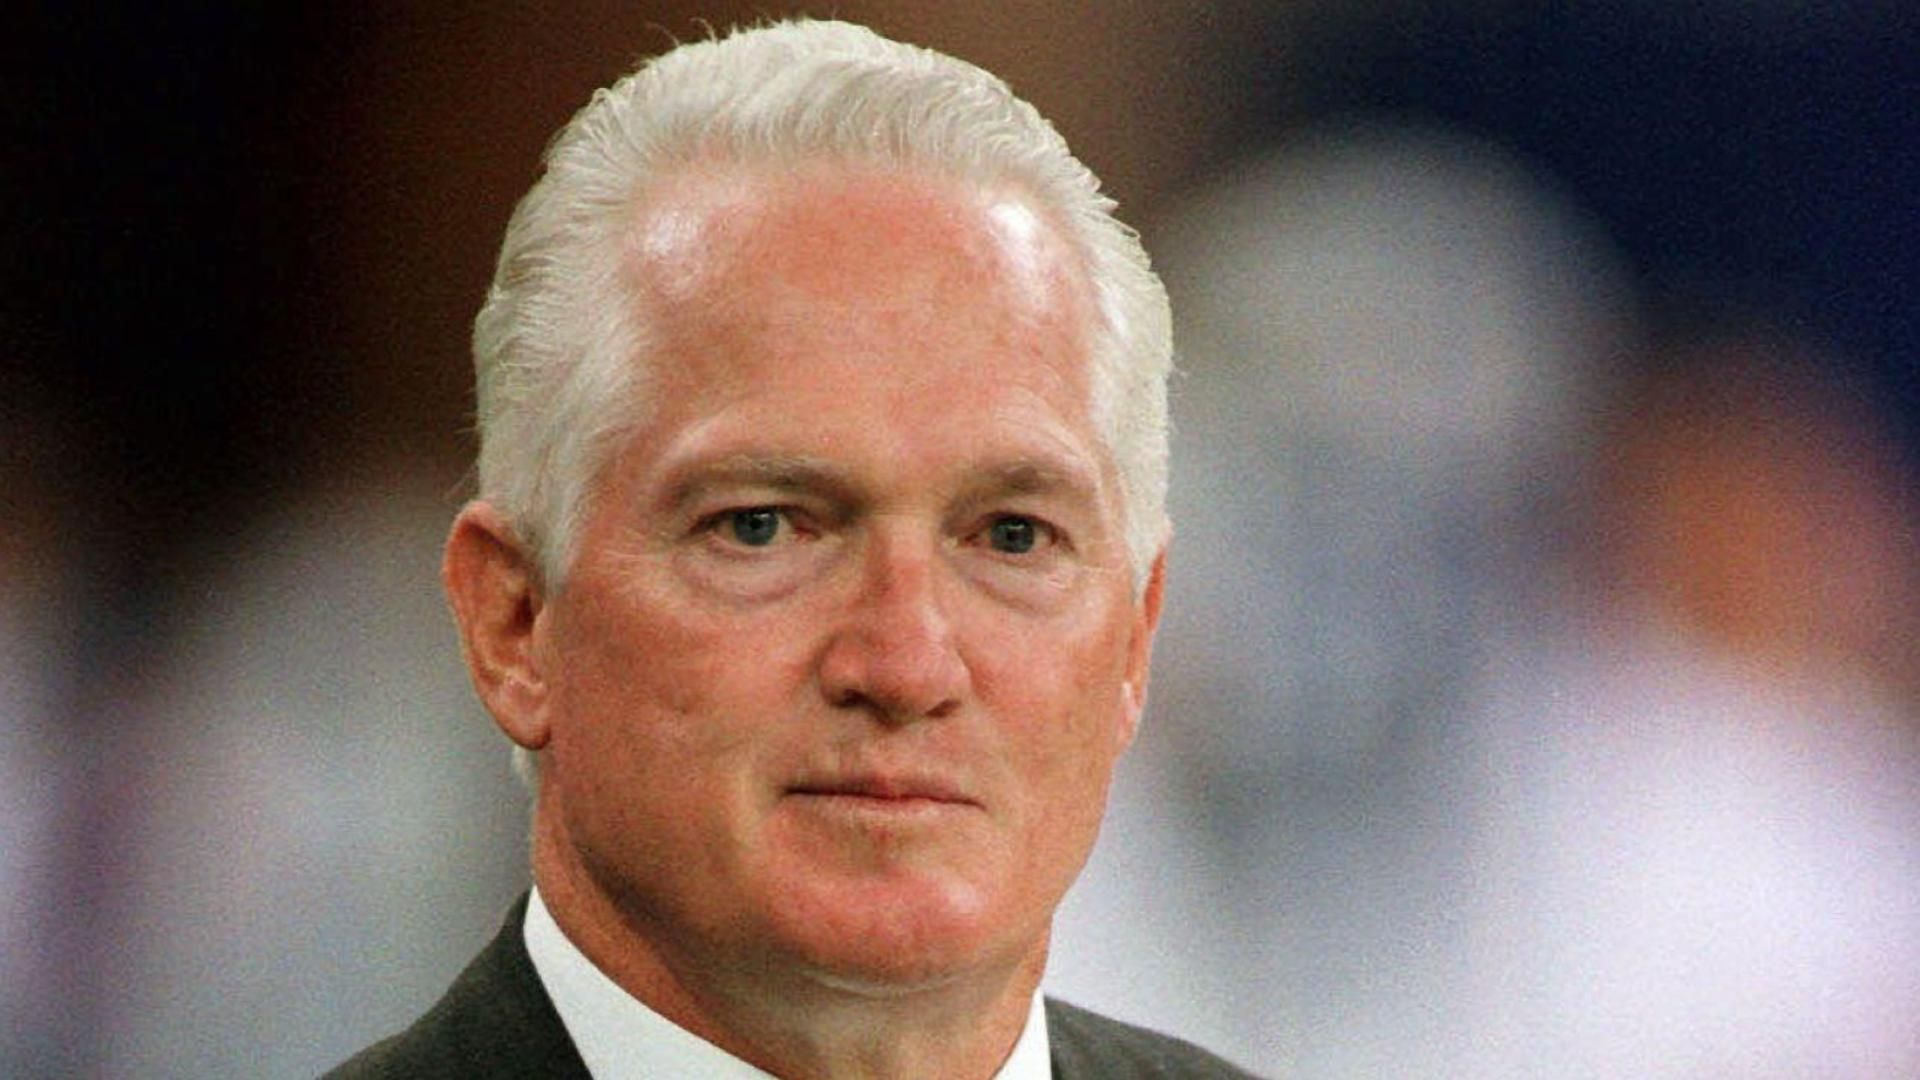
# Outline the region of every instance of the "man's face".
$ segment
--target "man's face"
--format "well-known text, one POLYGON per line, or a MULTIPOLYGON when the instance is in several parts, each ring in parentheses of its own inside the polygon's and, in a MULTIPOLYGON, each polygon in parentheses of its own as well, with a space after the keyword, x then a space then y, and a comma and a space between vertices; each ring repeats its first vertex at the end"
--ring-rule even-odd
POLYGON ((1112 768, 1137 723, 1155 607, 1131 587, 1114 465, 1088 420, 1087 285, 1062 239, 1021 199, 903 175, 839 170, 768 181, 733 175, 684 177, 654 193, 630 240, 630 283, 658 326, 643 424, 601 480, 566 589, 541 611, 535 642, 550 685, 541 813, 554 816, 567 857, 671 965, 779 965, 852 986, 903 986, 1042 956, 1051 913, 1093 843, 1112 768))

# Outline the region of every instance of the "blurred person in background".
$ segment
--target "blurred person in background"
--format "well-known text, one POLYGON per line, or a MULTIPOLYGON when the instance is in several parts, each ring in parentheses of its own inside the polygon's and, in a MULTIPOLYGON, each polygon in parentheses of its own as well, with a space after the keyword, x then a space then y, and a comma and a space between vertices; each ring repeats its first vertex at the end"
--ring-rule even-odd
POLYGON ((1605 591, 1623 610, 1640 612, 1636 619, 1700 641, 1764 676, 1790 678, 1804 672, 1876 688, 1875 695, 1910 712, 1920 700, 1920 502, 1905 470, 1890 419, 1863 380, 1847 376, 1848 365, 1798 336, 1752 319, 1727 325, 1707 322, 1668 334, 1629 377, 1607 411, 1596 478, 1595 531, 1603 541, 1605 591))
POLYGON ((1584 544, 1558 626, 1487 667, 1455 749, 1472 783, 1468 979, 1462 995, 1462 1063, 1478 1076, 1886 1076, 1920 1073, 1920 717, 1915 696, 1920 584, 1915 503, 1884 413, 1811 344, 1760 324, 1687 329, 1652 349, 1612 398, 1600 427, 1584 544))
POLYGON ((1915 760, 1916 556, 1913 490, 1878 406, 1804 341, 1755 329, 1645 345, 1626 278, 1590 226, 1489 145, 1425 129, 1359 127, 1305 134, 1177 211, 1157 245, 1184 328, 1175 496, 1184 573, 1172 581, 1155 702, 1180 723, 1148 727, 1113 812, 1116 853, 1095 859, 1052 979, 1067 992, 1128 966, 1144 973, 1116 1009, 1192 1009, 1192 1029, 1265 1068, 1314 1075, 1904 1076, 1918 1068, 1911 1017, 1920 1007, 1920 771, 1915 760), (1169 946, 1142 954, 1091 929, 1114 917, 1157 921, 1169 946), (1220 886, 1154 915, 1165 865, 1220 886), (1232 995, 1235 980, 1264 980, 1265 996, 1232 995))
MULTIPOLYGON (((309 11, 259 15, 253 41, 243 21, 203 18, 204 67, 256 62, 258 52, 312 51, 267 87, 213 83, 200 96, 271 101, 273 114, 235 142, 251 155, 216 228, 244 236, 248 301, 220 314, 221 327, 264 323, 258 338, 177 363, 174 379, 205 397, 231 395, 248 433, 219 451, 230 492, 221 501, 175 497, 196 528, 177 552, 158 548, 146 602, 160 614, 142 627, 141 679, 111 701, 118 764, 95 784, 113 796, 95 822, 115 852, 92 870, 111 962, 82 966, 99 1034, 73 1054, 109 1076, 311 1076, 418 1010, 469 957, 525 883, 526 804, 460 662, 437 566, 471 456, 462 433, 468 380, 459 337, 484 280, 484 254, 462 263, 460 238, 498 229, 483 198, 451 199, 406 154, 461 161, 466 97, 420 84, 438 69, 424 49, 398 60, 390 22, 338 20, 309 11)), ((185 443, 214 422, 182 408, 164 422, 185 443)), ((441 49, 474 48, 473 38, 450 35, 441 49)), ((164 466, 170 444, 141 447, 164 466)))
POLYGON ((126 848, 112 877, 124 894, 113 979, 102 991, 112 1033, 97 1051, 115 1074, 308 1075, 338 1058, 345 1033, 365 1033, 368 1016, 401 1017, 419 1007, 421 984, 457 969, 525 881, 509 854, 524 845, 526 814, 507 765, 451 647, 455 630, 436 582, 437 552, 452 506, 444 474, 418 458, 395 457, 375 474, 347 468, 328 486, 303 490, 213 548, 224 556, 180 611, 182 630, 167 654, 180 673, 133 696, 145 723, 129 732, 119 833, 126 848))
POLYGON ((1463 946, 1463 776, 1445 756, 1462 707, 1487 656, 1533 635, 1561 602, 1551 568, 1574 492, 1597 371, 1631 327, 1631 300, 1606 247, 1570 207, 1496 146, 1439 129, 1359 123, 1306 131, 1175 209, 1156 242, 1181 321, 1183 372, 1173 404, 1182 440, 1174 471, 1182 574, 1172 578, 1155 702, 1169 723, 1145 732, 1114 810, 1114 853, 1093 863, 1054 978, 1065 988, 1094 987, 1116 968, 1141 970, 1115 1008, 1189 1010, 1193 1029, 1271 1070, 1315 1076, 1422 1075, 1445 1064, 1463 946), (1217 888, 1155 916, 1166 865, 1217 888), (1102 938, 1096 928, 1118 918, 1157 920, 1162 948, 1102 938), (1257 996, 1231 992, 1243 980, 1267 987, 1257 996))
POLYGON ((103 802, 87 783, 87 766, 102 759, 112 736, 109 726, 63 723, 89 695, 84 660, 100 646, 87 624, 88 578, 97 553, 74 496, 94 481, 90 460, 69 437, 42 396, 8 378, 0 404, 0 578, 0 818, 6 825, 0 844, 0 1028, 0 1075, 26 1075, 45 1062, 64 1060, 74 953, 97 949, 97 923, 72 919, 40 901, 60 883, 90 873, 89 861, 101 854, 87 843, 87 825, 103 802))

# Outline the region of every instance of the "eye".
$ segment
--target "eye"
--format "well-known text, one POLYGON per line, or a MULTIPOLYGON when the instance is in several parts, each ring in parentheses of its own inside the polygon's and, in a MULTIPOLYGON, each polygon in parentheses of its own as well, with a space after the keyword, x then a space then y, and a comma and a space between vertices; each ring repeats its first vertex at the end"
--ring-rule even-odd
POLYGON ((783 522, 783 514, 779 509, 771 507, 750 507, 727 512, 715 524, 724 531, 727 536, 747 547, 764 547, 772 545, 779 536, 783 522))
POLYGON ((1041 526, 1030 518, 1015 516, 1002 516, 994 520, 987 529, 987 542, 993 550, 1008 554, 1025 554, 1032 551, 1040 539, 1041 526))

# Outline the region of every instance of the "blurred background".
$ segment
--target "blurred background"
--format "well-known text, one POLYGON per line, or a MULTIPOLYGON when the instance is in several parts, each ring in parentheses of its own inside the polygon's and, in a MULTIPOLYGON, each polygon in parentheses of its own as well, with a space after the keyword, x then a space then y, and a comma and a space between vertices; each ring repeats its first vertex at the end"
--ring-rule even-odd
POLYGON ((0 339, 0 1074, 12 1076, 311 1076, 432 1002, 524 887, 525 806, 502 741, 471 697, 435 583, 439 540, 466 489, 470 400, 467 337, 503 226, 548 137, 592 92, 675 40, 776 13, 840 14, 994 69, 1053 120, 1145 233, 1173 293, 1184 374, 1176 384, 1176 553, 1148 723, 1118 782, 1108 831, 1061 917, 1048 985, 1058 995, 1197 1039, 1264 1073, 1310 1076, 1920 1076, 1920 304, 1920 16, 1893 0, 1505 3, 733 3, 605 1, 564 5, 30 5, 9 34, 0 339))

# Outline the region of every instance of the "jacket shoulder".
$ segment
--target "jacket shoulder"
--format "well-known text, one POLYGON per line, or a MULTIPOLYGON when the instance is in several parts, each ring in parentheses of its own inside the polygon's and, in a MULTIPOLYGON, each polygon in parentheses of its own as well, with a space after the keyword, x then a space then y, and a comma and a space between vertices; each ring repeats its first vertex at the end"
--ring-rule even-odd
POLYGON ((511 912, 499 934, 465 969, 439 1001, 410 1027, 364 1050, 325 1075, 327 1080, 398 1080, 404 1078, 566 1077, 587 1080, 589 1076, 526 953, 522 933, 525 898, 511 912))
POLYGON ((1048 999, 1045 1003, 1055 1080, 1082 1080, 1086 1078, 1137 1078, 1141 1080, 1197 1080, 1250 1078, 1254 1075, 1203 1049, 1183 1040, 1099 1015, 1064 1002, 1048 999))

